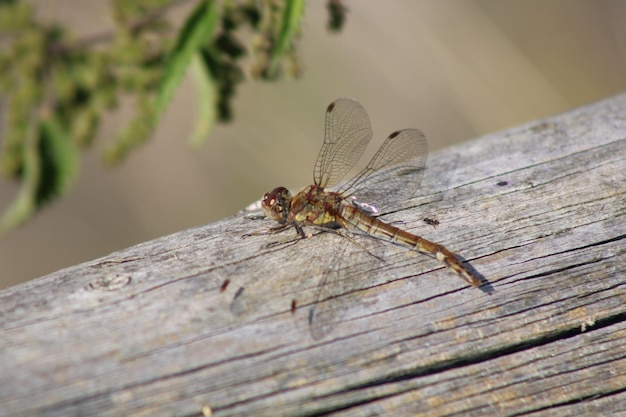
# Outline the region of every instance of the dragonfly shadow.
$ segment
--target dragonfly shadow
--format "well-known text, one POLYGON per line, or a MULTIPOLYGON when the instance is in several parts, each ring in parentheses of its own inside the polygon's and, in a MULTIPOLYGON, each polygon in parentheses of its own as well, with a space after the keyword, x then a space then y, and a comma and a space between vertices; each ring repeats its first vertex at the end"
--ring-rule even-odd
POLYGON ((494 294, 495 290, 491 283, 487 279, 484 275, 479 272, 472 266, 470 262, 463 257, 457 254, 454 254, 455 257, 462 262, 467 269, 480 281, 480 284, 475 287, 489 295, 494 294))

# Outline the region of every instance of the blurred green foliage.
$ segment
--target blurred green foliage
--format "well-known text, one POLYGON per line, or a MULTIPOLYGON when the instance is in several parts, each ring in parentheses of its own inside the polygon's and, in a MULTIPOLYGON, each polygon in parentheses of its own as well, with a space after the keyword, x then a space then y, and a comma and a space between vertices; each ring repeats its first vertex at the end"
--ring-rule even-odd
MULTIPOLYGON (((275 80, 287 74, 298 76, 301 67, 296 51, 304 9, 304 0, 197 0, 181 28, 173 28, 168 19, 168 11, 187 2, 180 0, 110 0, 110 11, 116 26, 110 33, 94 35, 84 39, 75 39, 68 28, 58 23, 37 20, 31 5, 19 0, 0 0, 0 175, 20 182, 20 192, 0 216, 0 233, 23 223, 46 203, 63 194, 77 177, 79 151, 92 145, 103 113, 116 107, 120 95, 133 97, 135 105, 135 116, 105 150, 102 158, 110 165, 119 164, 134 149, 149 139, 188 69, 196 80, 199 102, 196 128, 190 141, 195 146, 201 145, 216 121, 229 121, 232 117, 231 103, 237 88, 247 74, 260 79, 275 80), (244 57, 250 57, 246 69, 243 62, 244 57)), ((347 12, 339 0, 328 0, 329 30, 339 30, 347 12)))

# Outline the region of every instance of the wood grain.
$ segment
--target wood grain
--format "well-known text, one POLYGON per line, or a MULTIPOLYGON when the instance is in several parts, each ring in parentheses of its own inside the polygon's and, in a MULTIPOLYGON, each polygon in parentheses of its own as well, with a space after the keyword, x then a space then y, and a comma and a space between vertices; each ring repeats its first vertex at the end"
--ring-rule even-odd
POLYGON ((626 414, 626 94, 544 120, 474 140, 432 155, 422 186, 414 199, 398 203, 398 210, 383 216, 386 221, 403 221, 402 228, 442 244, 465 257, 489 281, 492 293, 472 288, 436 261, 385 243, 358 238, 360 244, 386 261, 382 262, 342 237, 327 232, 299 241, 294 232, 241 237, 274 225, 243 213, 222 221, 150 241, 0 292, 0 415, 198 416, 211 413, 216 416, 423 415, 527 415, 538 416, 626 414), (344 295, 325 302, 335 321, 320 340, 312 339, 307 318, 329 260, 348 275, 340 284, 344 295), (231 311, 233 296, 243 285, 246 303, 231 311), (425 217, 440 222, 436 228, 422 222, 425 217))

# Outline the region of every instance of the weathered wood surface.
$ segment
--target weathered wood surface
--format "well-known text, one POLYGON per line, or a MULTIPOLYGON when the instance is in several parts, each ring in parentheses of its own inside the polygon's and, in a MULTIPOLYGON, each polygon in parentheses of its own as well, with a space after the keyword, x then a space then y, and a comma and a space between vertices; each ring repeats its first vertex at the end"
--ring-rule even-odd
POLYGON ((123 415, 158 415, 197 416, 211 409, 214 416, 267 415, 395 415, 604 415, 626 413, 626 94, 558 116, 489 136, 432 155, 420 195, 383 218, 390 221, 404 220, 404 228, 443 244, 463 255, 491 283, 493 294, 470 287, 436 261, 393 246, 363 243, 388 260, 383 264, 342 237, 327 233, 292 244, 284 242, 292 233, 241 238, 243 234, 272 226, 271 222, 239 216, 148 242, 0 292, 0 414, 14 416, 123 415), (332 302, 343 308, 340 322, 319 340, 312 339, 308 327, 308 315, 325 262, 340 252, 340 267, 353 271, 347 295, 332 302), (248 311, 236 316, 228 308, 236 290, 244 284, 248 311), (423 222, 425 216, 441 222, 436 228, 423 222), (299 303, 295 315, 290 311, 293 298, 299 303), (231 280, 227 290, 220 292, 224 280, 231 280))

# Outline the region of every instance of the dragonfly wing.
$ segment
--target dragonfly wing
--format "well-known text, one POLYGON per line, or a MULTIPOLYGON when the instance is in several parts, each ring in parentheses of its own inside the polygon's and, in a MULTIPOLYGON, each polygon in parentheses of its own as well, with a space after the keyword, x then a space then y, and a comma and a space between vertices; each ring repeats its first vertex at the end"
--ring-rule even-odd
POLYGON ((362 106, 355 100, 348 98, 340 98, 329 105, 326 112, 326 122, 324 143, 318 155, 314 171, 314 182, 321 187, 330 187, 340 182, 345 175, 356 163, 360 159, 372 136, 372 132, 368 115, 362 106))
POLYGON ((360 173, 338 190, 345 196, 353 196, 358 202, 373 204, 379 211, 396 207, 399 201, 406 200, 415 194, 423 177, 428 150, 425 136, 419 129, 407 129, 394 132, 388 137, 369 163, 360 173))
MULTIPOLYGON (((359 303, 364 289, 368 288, 375 275, 370 272, 382 261, 370 253, 365 245, 379 249, 378 242, 368 239, 360 239, 358 243, 346 243, 336 250, 328 266, 324 271, 315 296, 314 303, 308 315, 311 336, 316 340, 321 339, 332 331, 342 320, 346 312, 359 303)), ((335 239, 341 240, 342 236, 330 236, 335 239)), ((358 239, 358 236, 352 235, 349 240, 358 239)))

